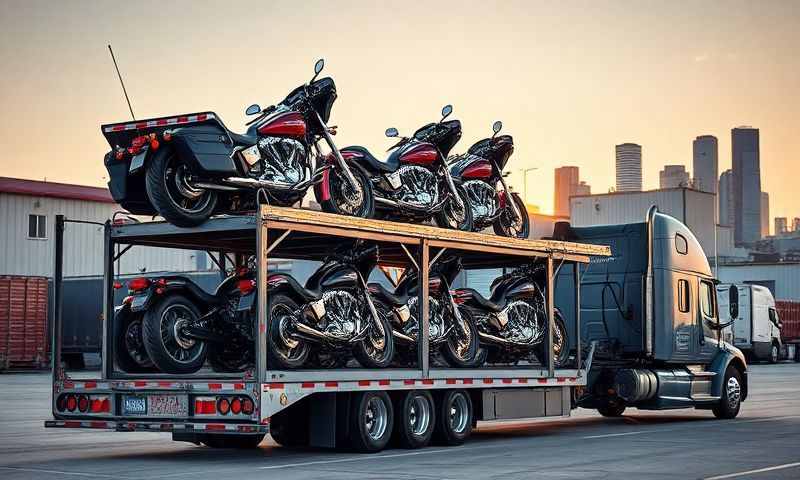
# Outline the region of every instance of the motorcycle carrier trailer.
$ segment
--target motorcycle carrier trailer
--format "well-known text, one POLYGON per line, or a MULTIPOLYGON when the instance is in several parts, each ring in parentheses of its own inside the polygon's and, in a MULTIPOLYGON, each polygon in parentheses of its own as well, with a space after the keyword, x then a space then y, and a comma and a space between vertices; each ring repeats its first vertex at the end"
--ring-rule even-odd
MULTIPOLYGON (((196 227, 182 228, 163 222, 118 224, 109 220, 104 225, 104 304, 101 373, 90 378, 67 371, 61 358, 63 255, 64 230, 87 222, 72 221, 60 215, 56 218, 53 339, 52 420, 45 421, 45 427, 134 431, 171 432, 174 439, 216 446, 243 446, 235 441, 254 437, 253 447, 269 432, 281 444, 339 447, 358 442, 348 440, 354 403, 370 396, 388 394, 394 403, 410 390, 434 399, 437 410, 444 400, 469 405, 469 430, 477 421, 568 416, 575 405, 576 394, 586 385, 595 347, 581 345, 580 335, 572 334, 570 364, 555 369, 552 334, 546 333, 547 363, 458 369, 436 365, 430 360, 428 338, 428 269, 446 251, 458 251, 465 269, 514 267, 524 257, 546 261, 548 332, 554 331, 554 280, 560 267, 573 267, 574 304, 562 307, 573 314, 572 330, 580 333, 580 270, 594 256, 610 256, 610 247, 552 240, 522 240, 428 226, 340 216, 316 211, 261 205, 254 214, 215 217, 196 227), (275 370, 267 362, 267 284, 269 259, 322 260, 334 246, 357 239, 379 244, 381 267, 417 268, 420 316, 416 366, 379 369, 348 368, 275 370), (224 273, 227 258, 238 267, 254 256, 257 272, 257 324, 254 367, 238 374, 219 373, 204 369, 191 375, 126 373, 116 367, 113 339, 115 264, 133 245, 207 251, 224 273), (221 414, 216 405, 220 400, 252 402, 250 412, 221 414), (287 428, 302 432, 299 442, 294 434, 287 436, 287 428)), ((460 443, 464 438, 447 438, 444 443, 460 443)), ((363 451, 376 451, 361 445, 355 447, 363 451)), ((400 420, 401 412, 394 412, 395 423, 400 420)))

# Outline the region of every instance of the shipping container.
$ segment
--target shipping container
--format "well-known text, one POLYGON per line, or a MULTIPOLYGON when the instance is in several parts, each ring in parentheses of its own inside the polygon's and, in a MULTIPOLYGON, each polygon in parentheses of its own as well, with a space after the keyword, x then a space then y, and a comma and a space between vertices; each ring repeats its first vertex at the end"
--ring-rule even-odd
POLYGON ((49 345, 47 339, 48 313, 48 290, 47 279, 43 277, 0 276, 0 371, 12 368, 45 368, 48 364, 49 345))
POLYGON ((796 343, 800 342, 800 302, 795 301, 777 300, 776 306, 782 326, 781 333, 782 342, 789 342, 796 343))

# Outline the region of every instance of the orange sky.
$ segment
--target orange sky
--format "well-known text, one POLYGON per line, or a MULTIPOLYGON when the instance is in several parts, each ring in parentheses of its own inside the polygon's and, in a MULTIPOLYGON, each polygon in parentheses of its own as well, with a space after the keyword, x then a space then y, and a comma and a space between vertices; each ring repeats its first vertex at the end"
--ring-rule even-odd
MULTIPOLYGON (((664 164, 683 163, 691 170, 691 143, 696 135, 713 134, 720 139, 720 170, 730 167, 730 128, 747 124, 761 129, 762 188, 771 194, 771 216, 800 216, 796 195, 800 162, 800 93, 800 1, 651 2, 647 1, 520 2, 345 2, 333 0, 308 2, 50 2, 0 1, 0 98, 4 114, 0 115, 0 175, 104 185, 102 159, 107 148, 98 125, 130 118, 105 45, 114 44, 138 118, 207 110, 215 110, 232 130, 243 131, 244 109, 252 101, 266 105, 280 100, 289 90, 310 77, 314 60, 325 56, 327 73, 335 78, 340 93, 330 122, 339 126, 338 145, 363 144, 378 154, 391 144, 382 134, 391 125, 406 133, 436 117, 443 103, 452 103, 464 126, 464 136, 453 152, 465 151, 471 143, 489 134, 492 121, 500 118, 517 145, 509 168, 540 168, 529 174, 528 200, 552 212, 554 167, 577 164, 595 192, 606 192, 614 183, 614 144, 632 141, 643 145, 645 189, 658 187, 658 172, 664 164)), ((510 181, 521 191, 522 181, 517 169, 510 181)))

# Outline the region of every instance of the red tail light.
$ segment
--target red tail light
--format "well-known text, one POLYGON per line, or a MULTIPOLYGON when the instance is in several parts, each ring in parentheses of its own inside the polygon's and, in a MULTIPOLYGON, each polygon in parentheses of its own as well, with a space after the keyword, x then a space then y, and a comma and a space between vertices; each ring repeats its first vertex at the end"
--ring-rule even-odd
POLYGON ((144 290, 149 287, 151 283, 149 279, 142 277, 131 279, 128 283, 128 289, 131 291, 140 291, 144 290))
POLYGON ((115 157, 117 160, 121 160, 124 159, 125 153, 125 149, 120 149, 122 148, 115 150, 115 157))
POLYGON ((230 405, 230 409, 233 414, 237 414, 241 413, 242 409, 242 404, 241 400, 237 397, 232 400, 232 401, 230 405))
POLYGON ((216 414, 216 402, 212 399, 196 399, 195 404, 194 413, 197 414, 208 415, 212 415, 216 414))
POLYGON ((84 395, 80 395, 78 398, 78 410, 81 412, 86 412, 89 408, 89 401, 88 397, 84 395))
POLYGON ((255 290, 256 284, 255 280, 249 279, 243 279, 239 280, 237 285, 238 289, 242 295, 246 295, 250 293, 255 290))
POLYGON ((114 282, 113 287, 115 289, 121 289, 123 285, 121 284, 123 283, 116 281, 118 282, 114 282))
POLYGON ((242 413, 247 414, 245 415, 250 415, 253 413, 254 409, 254 405, 253 401, 249 398, 245 397, 243 401, 242 402, 242 413))
POLYGON ((228 399, 223 397, 223 398, 219 399, 217 403, 217 409, 220 414, 225 415, 229 413, 231 405, 228 399))
POLYGON ((77 407, 77 400, 75 396, 73 395, 68 395, 66 401, 66 409, 69 411, 74 411, 77 407))
POLYGON ((102 396, 91 396, 90 399, 90 413, 110 413, 110 402, 108 397, 102 396))

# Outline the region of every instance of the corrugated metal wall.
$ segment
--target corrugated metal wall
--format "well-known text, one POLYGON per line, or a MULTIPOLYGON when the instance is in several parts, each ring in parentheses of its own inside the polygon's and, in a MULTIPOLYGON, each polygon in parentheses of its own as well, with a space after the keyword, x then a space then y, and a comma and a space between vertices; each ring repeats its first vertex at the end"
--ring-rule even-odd
POLYGON ((773 294, 776 300, 785 300, 800 301, 800 264, 794 263, 784 264, 753 264, 731 265, 719 265, 718 278, 725 283, 749 283, 760 282, 764 285, 774 281, 774 289, 773 294))

